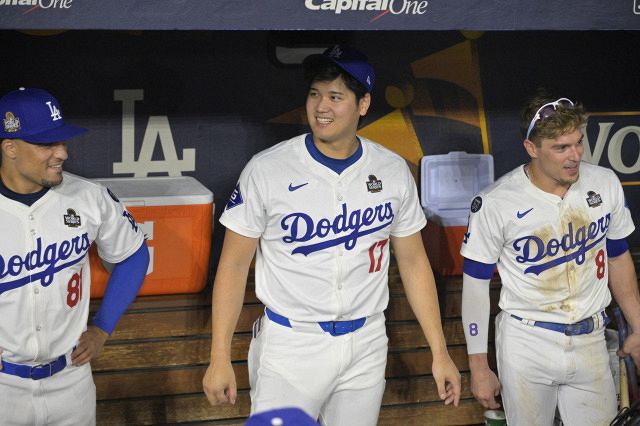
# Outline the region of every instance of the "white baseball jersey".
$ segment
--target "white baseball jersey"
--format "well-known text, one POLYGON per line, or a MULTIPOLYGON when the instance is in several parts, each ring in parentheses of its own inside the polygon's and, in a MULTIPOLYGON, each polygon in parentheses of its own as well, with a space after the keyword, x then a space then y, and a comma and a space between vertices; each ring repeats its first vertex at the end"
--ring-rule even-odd
POLYGON ((502 283, 499 306, 506 312, 531 320, 573 324, 602 310, 611 302, 608 280, 606 239, 622 239, 633 231, 634 227, 620 182, 611 170, 581 162, 579 180, 571 185, 564 198, 543 191, 531 183, 521 166, 508 173, 479 193, 472 203, 467 234, 460 252, 465 258, 489 264, 497 263, 502 283))
POLYGON ((111 263, 118 263, 133 254, 144 241, 143 234, 129 213, 104 187, 65 172, 63 182, 52 188, 30 207, 0 195, 0 310, 2 317, 0 323, 0 344, 3 359, 16 363, 35 363, 49 361, 72 350, 87 325, 89 305, 90 276, 88 251, 92 243, 96 241, 100 257, 111 263))
POLYGON ((361 136, 362 156, 339 175, 313 158, 305 145, 305 135, 301 135, 256 154, 242 172, 237 186, 220 220, 228 229, 245 236, 260 239, 256 257, 255 277, 257 297, 273 311, 299 321, 323 321, 352 319, 369 316, 384 311, 388 302, 387 274, 389 261, 389 236, 410 236, 427 224, 418 199, 415 183, 404 158, 361 136))

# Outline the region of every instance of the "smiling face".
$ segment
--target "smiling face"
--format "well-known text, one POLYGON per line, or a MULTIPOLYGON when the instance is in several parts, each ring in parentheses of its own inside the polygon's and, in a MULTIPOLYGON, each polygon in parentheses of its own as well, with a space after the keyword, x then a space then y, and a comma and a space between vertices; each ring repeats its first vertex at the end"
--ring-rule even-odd
POLYGON ((529 140, 525 140, 525 147, 532 159, 530 170, 533 182, 543 190, 562 196, 570 186, 579 179, 579 167, 584 150, 583 141, 584 136, 581 129, 576 129, 570 132, 563 134, 554 139, 541 139, 539 146, 529 140))
POLYGON ((62 165, 68 157, 66 145, 62 142, 47 144, 32 144, 19 139, 4 139, 2 143, 3 158, 0 170, 4 184, 10 189, 17 193, 27 194, 36 192, 46 187, 52 187, 61 183, 63 178, 62 173, 62 165))
POLYGON ((310 86, 306 102, 306 113, 313 135, 314 142, 320 151, 326 154, 327 145, 331 145, 330 149, 336 151, 349 150, 357 147, 356 132, 360 117, 365 115, 370 105, 370 94, 366 93, 360 100, 356 100, 356 96, 353 91, 348 88, 341 76, 332 81, 314 81, 310 86))

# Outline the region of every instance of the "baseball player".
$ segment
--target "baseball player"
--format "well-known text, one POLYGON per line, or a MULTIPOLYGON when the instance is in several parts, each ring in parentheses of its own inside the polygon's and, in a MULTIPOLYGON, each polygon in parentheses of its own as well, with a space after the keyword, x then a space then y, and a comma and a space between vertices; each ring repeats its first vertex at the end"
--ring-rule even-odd
POLYGON ((89 362, 99 354, 107 337, 113 330, 119 318, 136 295, 145 275, 149 258, 142 232, 120 202, 105 188, 82 178, 63 172, 63 163, 68 157, 65 141, 82 133, 85 129, 66 124, 58 101, 45 90, 20 88, 0 98, 0 114, 3 120, 0 130, 1 163, 0 168, 0 309, 2 316, 0 326, 0 416, 2 425, 95 425, 96 395, 89 362), (115 264, 102 304, 92 324, 87 327, 91 275, 89 268, 88 250, 94 241, 102 258, 115 264))
POLYGON ((256 295, 266 305, 265 314, 256 321, 248 358, 253 413, 285 406, 297 406, 325 425, 376 425, 383 393, 387 346, 384 313, 389 298, 387 280, 390 250, 393 245, 407 296, 434 354, 433 373, 444 404, 459 403, 460 376, 447 351, 441 325, 434 280, 418 231, 426 224, 412 176, 402 158, 379 145, 356 134, 359 119, 368 112, 375 75, 365 56, 346 46, 336 46, 319 55, 309 57, 304 64, 308 88, 306 110, 312 133, 300 135, 255 155, 246 166, 220 220, 228 228, 214 285, 211 363, 202 382, 210 403, 236 402, 236 384, 230 360, 231 339, 242 304, 248 269, 255 252, 256 295))
POLYGON ((616 397, 603 331, 608 320, 604 311, 611 301, 611 291, 635 330, 621 351, 640 362, 640 300, 634 268, 625 238, 635 229, 620 182, 611 170, 582 162, 585 116, 583 107, 566 98, 551 97, 541 92, 525 106, 521 121, 524 147, 531 159, 484 189, 472 200, 468 230, 460 250, 464 258, 462 317, 468 347, 472 393, 487 408, 498 408, 495 397, 501 392, 508 425, 552 425, 557 406, 565 425, 607 425, 616 414, 616 397), (496 354, 500 381, 487 365, 487 346, 489 311, 489 281, 497 264, 502 283, 499 305, 502 310, 496 318, 496 354))

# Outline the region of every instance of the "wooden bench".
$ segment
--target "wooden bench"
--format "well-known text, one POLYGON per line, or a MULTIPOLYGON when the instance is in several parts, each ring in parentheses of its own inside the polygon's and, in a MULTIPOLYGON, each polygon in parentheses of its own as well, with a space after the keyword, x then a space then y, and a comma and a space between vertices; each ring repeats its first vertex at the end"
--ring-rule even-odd
MULTIPOLYGON (((232 343, 232 358, 239 391, 235 406, 210 407, 202 391, 201 381, 209 361, 211 320, 210 307, 210 294, 206 291, 200 294, 139 297, 131 306, 108 341, 101 356, 92 363, 97 390, 97 425, 139 425, 192 423, 212 425, 242 425, 249 414, 250 406, 248 377, 246 361, 253 322, 264 308, 256 299, 253 284, 253 274, 250 274, 244 304, 232 343)), ((460 406, 456 408, 445 406, 440 402, 431 372, 431 356, 425 339, 404 295, 397 266, 392 262, 389 274, 391 297, 386 315, 389 340, 389 353, 386 373, 387 383, 378 425, 458 425, 483 423, 483 408, 473 398, 469 389, 469 376, 464 336, 460 319, 461 278, 438 278, 438 285, 444 330, 451 355, 462 374, 463 391, 460 406)), ((492 284, 492 307, 497 305, 499 283, 496 279, 492 284)), ((96 310, 98 301, 93 301, 91 309, 96 310)))

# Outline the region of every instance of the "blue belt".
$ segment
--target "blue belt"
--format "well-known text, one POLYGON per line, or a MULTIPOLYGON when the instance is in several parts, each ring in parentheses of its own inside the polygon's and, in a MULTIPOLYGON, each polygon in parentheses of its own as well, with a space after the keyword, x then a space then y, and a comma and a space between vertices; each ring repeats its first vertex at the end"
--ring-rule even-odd
POLYGON ((594 317, 601 317, 603 326, 605 326, 609 323, 609 319, 606 315, 604 311, 573 324, 567 324, 548 322, 528 320, 524 320, 521 317, 511 314, 511 317, 526 324, 562 333, 568 336, 587 334, 591 333, 594 329, 594 317))
MULTIPOLYGON (((366 317, 365 317, 354 320, 342 321, 332 321, 318 322, 321 328, 333 336, 337 336, 347 334, 356 331, 364 325, 366 321, 366 317)), ((275 323, 291 328, 292 327, 289 319, 272 311, 268 308, 265 309, 268 318, 275 323)))
POLYGON ((61 371, 67 366, 66 355, 62 355, 50 363, 33 366, 28 365, 16 364, 5 361, 1 361, 2 368, 0 372, 34 380, 38 380, 49 377, 61 371))

